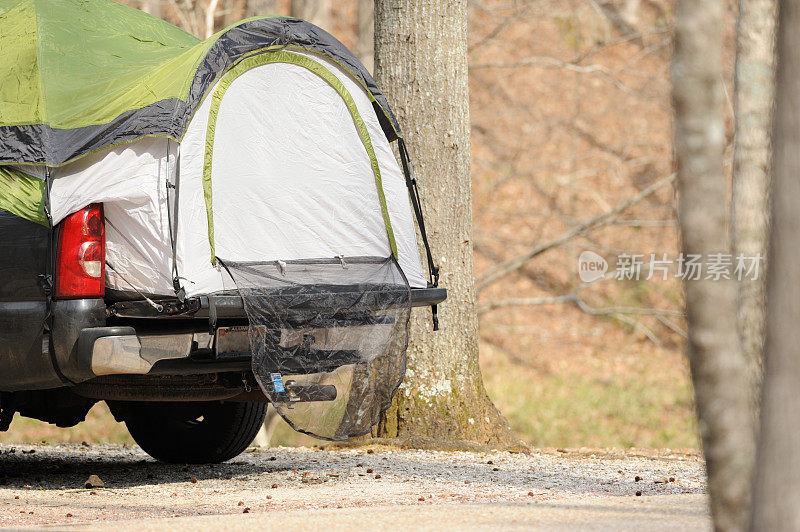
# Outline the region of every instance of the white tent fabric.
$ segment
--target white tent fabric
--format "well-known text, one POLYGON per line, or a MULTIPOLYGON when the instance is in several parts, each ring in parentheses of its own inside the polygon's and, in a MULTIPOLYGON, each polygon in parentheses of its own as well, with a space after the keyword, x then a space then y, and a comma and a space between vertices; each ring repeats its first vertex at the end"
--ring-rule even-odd
MULTIPOLYGON (((390 250, 371 163, 348 110, 339 94, 325 81, 299 65, 272 62, 247 71, 233 81, 221 101, 213 147, 212 188, 216 257, 233 261, 273 261, 348 256, 390 256, 390 250)), ((54 170, 51 200, 54 223, 91 202, 104 202, 107 225, 108 286, 120 290, 173 295, 167 180, 177 184, 177 208, 172 208, 171 216, 176 222, 177 269, 188 295, 208 294, 235 288, 224 269, 212 266, 202 178, 211 90, 196 112, 179 147, 167 139, 145 139, 101 152, 54 170)), ((366 125, 379 164, 387 206, 397 246, 398 261, 412 288, 426 286, 417 247, 415 228, 403 175, 365 91, 345 72, 331 62, 309 54, 334 74, 350 92, 366 125)))
POLYGON ((112 266, 107 269, 107 285, 114 289, 166 295, 173 293, 171 269, 172 254, 169 236, 166 198, 167 154, 168 146, 171 154, 169 158, 173 165, 169 170, 174 180, 174 162, 178 144, 164 139, 144 139, 140 141, 91 155, 64 167, 52 170, 53 182, 51 198, 53 222, 57 223, 71 213, 90 203, 103 202, 106 221, 107 262, 112 266))
MULTIPOLYGON (((214 142, 212 174, 212 188, 216 256, 233 261, 270 261, 342 256, 390 256, 390 251, 374 177, 368 157, 351 116, 339 94, 323 80, 301 66, 276 62, 255 68, 238 77, 228 89, 221 103, 214 142)), ((178 270, 195 284, 186 287, 188 293, 207 293, 223 289, 227 274, 211 265, 202 180, 184 178, 202 174, 207 123, 211 99, 207 97, 191 121, 181 145, 178 242, 178 270)), ((419 259, 411 210, 403 177, 366 93, 345 73, 332 63, 315 58, 337 76, 353 97, 366 124, 378 158, 391 222, 397 244, 399 262, 412 287, 426 286, 419 259)))

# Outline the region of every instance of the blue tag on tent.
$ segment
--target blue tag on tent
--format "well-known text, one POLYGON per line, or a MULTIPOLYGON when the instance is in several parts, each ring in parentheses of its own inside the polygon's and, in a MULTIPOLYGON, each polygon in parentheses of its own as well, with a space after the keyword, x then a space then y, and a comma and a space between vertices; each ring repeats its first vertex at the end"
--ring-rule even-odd
POLYGON ((271 373, 271 378, 274 390, 277 393, 284 393, 285 389, 281 374, 279 373, 271 373))

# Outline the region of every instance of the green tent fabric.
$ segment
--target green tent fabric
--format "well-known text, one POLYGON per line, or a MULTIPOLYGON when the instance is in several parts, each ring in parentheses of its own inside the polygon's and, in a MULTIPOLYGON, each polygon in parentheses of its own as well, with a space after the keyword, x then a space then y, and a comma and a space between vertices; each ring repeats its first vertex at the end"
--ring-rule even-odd
POLYGON ((45 211, 45 193, 46 189, 45 182, 37 177, 31 176, 11 167, 0 166, 0 209, 44 226, 50 226, 48 217, 45 211))
POLYGON ((299 19, 276 17, 247 19, 203 41, 160 19, 110 0, 0 0, 0 121, 0 164, 44 164, 56 167, 96 150, 155 135, 180 139, 194 111, 217 79, 246 56, 277 49, 299 49, 327 56, 351 73, 368 91, 387 137, 392 141, 402 134, 385 98, 361 63, 337 40, 319 28, 299 19))
POLYGON ((3 44, 3 53, 0 59, 0 119, 4 125, 44 123, 56 128, 67 129, 86 125, 107 123, 126 110, 140 108, 163 99, 185 96, 188 74, 202 51, 199 40, 178 28, 135 9, 113 2, 67 2, 47 0, 4 0, 0 5, 0 40, 3 44))

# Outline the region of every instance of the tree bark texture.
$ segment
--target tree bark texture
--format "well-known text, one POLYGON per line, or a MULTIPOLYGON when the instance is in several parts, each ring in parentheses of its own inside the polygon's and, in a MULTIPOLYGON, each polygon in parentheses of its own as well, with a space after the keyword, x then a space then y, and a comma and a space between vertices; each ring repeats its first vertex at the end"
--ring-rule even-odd
POLYGON ((520 444, 485 392, 478 362, 478 327, 474 291, 467 52, 467 0, 379 0, 375 6, 375 67, 377 83, 385 93, 403 128, 421 191, 424 215, 435 260, 441 267, 441 285, 448 289, 448 300, 439 307, 441 331, 432 332, 430 313, 418 309, 413 313, 407 377, 397 394, 393 407, 385 413, 375 434, 435 446, 445 446, 454 441, 467 441, 497 447, 506 447, 520 444))
MULTIPOLYGON (((704 255, 730 252, 727 228, 727 187, 723 172, 723 154, 725 135, 723 119, 722 2, 711 0, 679 0, 676 5, 675 45, 673 61, 673 98, 675 113, 675 151, 679 190, 679 216, 683 253, 704 255)), ((733 280, 686 280, 685 290, 689 335, 687 347, 694 386, 700 433, 706 460, 712 514, 717 530, 742 530, 747 526, 752 464, 754 452, 753 422, 747 390, 746 365, 740 349, 737 327, 737 288, 733 280)))
POLYGON ((767 285, 767 318, 764 367, 765 371, 761 412, 761 430, 757 461, 753 511, 753 530, 800 530, 800 452, 800 403, 797 392, 800 381, 800 251, 797 240, 800 233, 800 100, 800 7, 796 1, 781 1, 778 37, 778 62, 773 166, 772 225, 767 285))
MULTIPOLYGON (((775 54, 775 29, 777 10, 777 0, 739 0, 739 11, 737 29, 737 56, 735 74, 735 129, 732 216, 733 255, 750 257, 758 255, 766 259, 769 227, 770 197, 770 139, 774 92, 775 54)), ((763 263, 758 279, 743 279, 739 285, 739 331, 743 354, 748 365, 752 409, 755 414, 758 410, 762 370, 762 355, 764 336, 766 269, 763 263)))

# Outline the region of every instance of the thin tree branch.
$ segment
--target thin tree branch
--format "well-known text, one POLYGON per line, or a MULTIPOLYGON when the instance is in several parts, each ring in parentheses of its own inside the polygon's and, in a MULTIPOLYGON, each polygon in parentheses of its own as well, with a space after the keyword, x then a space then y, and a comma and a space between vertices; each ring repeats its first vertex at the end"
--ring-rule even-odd
POLYGON ((614 77, 614 72, 602 65, 597 64, 585 65, 581 65, 551 57, 545 56, 538 56, 534 57, 529 57, 518 61, 504 62, 495 62, 469 63, 469 70, 492 68, 507 68, 536 67, 550 69, 561 68, 579 73, 594 74, 604 80, 608 81, 621 90, 627 93, 633 93, 632 89, 626 86, 620 81, 614 77))
POLYGON ((529 4, 521 7, 513 13, 505 18, 499 23, 485 36, 475 43, 468 47, 468 54, 473 50, 494 39, 508 27, 513 23, 519 21, 531 8, 533 6, 529 4))
POLYGON ((591 307, 576 295, 575 302, 579 308, 585 312, 592 315, 605 315, 626 314, 658 316, 685 317, 684 313, 680 311, 660 309, 636 307, 619 307, 597 308, 591 307))
MULTIPOLYGON (((667 25, 627 35, 608 41, 599 43, 591 47, 574 58, 569 62, 578 63, 598 53, 615 46, 633 41, 641 40, 645 37, 662 34, 672 34, 674 28, 670 25, 667 25)), ((672 40, 670 36, 667 40, 672 40)))
POLYGON ((617 220, 609 221, 607 225, 625 226, 638 228, 647 227, 677 227, 677 220, 673 219, 666 220, 617 220))
POLYGON ((501 308, 516 306, 534 306, 569 303, 575 304, 581 311, 594 316, 608 316, 640 331, 652 342, 658 346, 662 345, 656 334, 649 328, 639 321, 630 316, 637 315, 654 316, 666 327, 684 337, 687 333, 665 318, 669 316, 674 317, 685 317, 684 313, 679 311, 636 307, 617 307, 595 308, 588 305, 579 297, 577 291, 570 294, 546 298, 515 298, 492 303, 482 306, 477 309, 479 315, 501 308))
POLYGON ((604 315, 627 314, 652 316, 671 317, 686 317, 682 311, 639 307, 612 307, 596 308, 590 306, 578 296, 577 291, 566 295, 552 297, 534 298, 514 298, 490 303, 478 308, 478 313, 481 314, 489 312, 496 309, 517 306, 535 306, 566 303, 573 303, 584 312, 591 315, 604 315))
POLYGON ((609 219, 641 201, 667 185, 671 184, 675 179, 675 174, 671 174, 646 188, 637 195, 625 200, 606 212, 568 230, 555 239, 534 247, 524 254, 501 263, 489 269, 477 279, 476 289, 478 293, 495 282, 518 270, 525 264, 539 255, 553 248, 561 245, 584 233, 594 229, 606 223, 609 219))
POLYGON ((634 328, 634 330, 639 330, 654 344, 659 347, 663 345, 662 343, 651 329, 647 327, 639 321, 623 314, 611 314, 609 316, 634 328))
POLYGON ((688 339, 688 335, 687 331, 677 325, 670 320, 663 316, 657 316, 656 319, 666 327, 678 334, 684 339, 688 339))
POLYGON ((571 294, 553 297, 533 298, 515 298, 491 303, 481 306, 477 310, 478 314, 483 314, 501 308, 516 306, 535 306, 566 303, 569 302, 575 302, 577 298, 576 294, 571 294))

